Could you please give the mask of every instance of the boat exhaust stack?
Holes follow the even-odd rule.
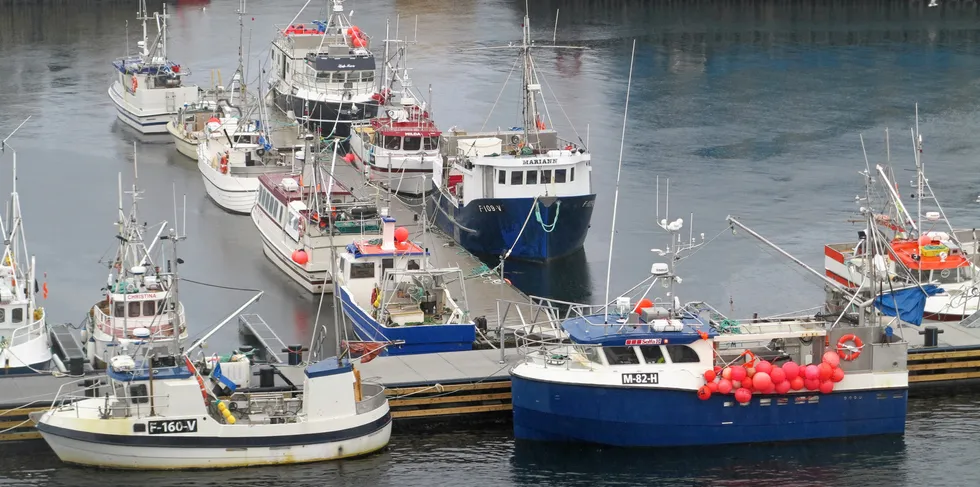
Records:
[[[395,249],[394,241],[395,225],[396,219],[385,214],[382,217],[383,226],[382,231],[382,239],[381,250],[386,251],[394,251]]]

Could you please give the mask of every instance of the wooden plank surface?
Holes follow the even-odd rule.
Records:
[[[470,394],[466,395],[460,394],[453,394],[445,396],[431,397],[425,397],[409,399],[390,399],[389,403],[391,408],[420,405],[455,403],[484,401],[493,400],[511,400],[511,392],[503,392],[505,393],[481,394]]]

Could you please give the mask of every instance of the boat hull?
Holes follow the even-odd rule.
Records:
[[[290,111],[311,130],[319,130],[323,136],[328,136],[333,130],[334,136],[345,137],[350,135],[352,122],[363,122],[376,117],[378,113],[378,106],[376,102],[366,103],[337,102],[312,100],[285,94],[276,89],[273,98],[275,106],[284,113]]]
[[[250,214],[258,193],[259,182],[257,177],[237,177],[221,173],[199,157],[198,162],[198,167],[202,177],[208,197],[224,210],[237,214]]]
[[[264,255],[277,267],[288,276],[309,292],[317,294],[333,292],[327,263],[321,263],[314,268],[314,264],[308,262],[307,267],[301,266],[291,259],[289,254],[291,246],[295,250],[296,243],[287,243],[282,240],[282,229],[276,226],[263,211],[258,208],[251,212],[251,217],[262,240],[263,250]],[[278,235],[280,239],[278,243],[271,240]]]
[[[595,198],[593,194],[579,196],[538,198],[539,220],[537,212],[532,212],[535,198],[491,199],[477,199],[464,206],[456,207],[447,196],[438,190],[427,201],[427,213],[440,229],[471,253],[482,255],[501,256],[513,247],[510,258],[532,261],[547,261],[568,255],[582,247],[590,226]],[[550,232],[544,227],[554,225]]]
[[[198,159],[198,145],[196,139],[184,138],[177,130],[173,120],[171,120],[166,125],[166,130],[173,138],[177,151],[181,154],[191,159],[196,160]]]
[[[708,400],[700,400],[695,391],[646,388],[583,385],[534,380],[512,372],[512,389],[515,439],[524,440],[583,442],[617,446],[648,447],[689,446],[774,442],[838,438],[905,433],[907,387],[841,391],[828,394],[811,393],[799,394],[754,396],[749,404],[742,406],[730,395],[713,394]]]
[[[133,104],[126,101],[119,91],[120,84],[116,81],[108,90],[108,94],[117,111],[117,116],[121,121],[143,134],[163,134],[167,133],[167,125],[173,118],[176,114],[176,110],[172,111],[161,110],[157,111],[151,110],[144,110]],[[164,90],[176,92],[179,90]]]
[[[351,321],[356,335],[363,341],[404,341],[403,344],[387,346],[382,355],[404,355],[472,350],[476,332],[474,324],[443,324],[393,327],[383,326],[366,311],[354,302],[351,295],[344,286],[338,286],[340,294],[343,312]]]
[[[144,470],[172,470],[234,468],[251,466],[304,463],[334,460],[370,454],[383,448],[388,444],[391,432],[391,417],[387,412],[381,419],[363,426],[334,432],[272,437],[250,436],[239,437],[223,436],[163,436],[102,434],[57,427],[41,422],[38,427],[44,439],[63,462],[105,468]],[[231,426],[223,425],[222,429],[255,429],[249,426]],[[274,424],[265,427],[277,428]]]

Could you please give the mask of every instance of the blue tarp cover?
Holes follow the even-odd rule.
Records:
[[[906,289],[880,295],[875,299],[874,304],[879,311],[888,316],[894,316],[898,315],[901,320],[914,325],[921,325],[923,319],[925,302],[927,297],[944,292],[937,285],[925,285],[921,287]]]

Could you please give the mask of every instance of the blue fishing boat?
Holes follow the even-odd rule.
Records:
[[[401,355],[472,350],[476,337],[476,327],[468,315],[463,275],[459,268],[429,268],[427,261],[428,252],[408,239],[408,230],[402,227],[395,229],[395,219],[385,215],[382,219],[382,239],[365,239],[348,245],[339,259],[337,289],[344,315],[352,322],[355,333],[363,341],[385,344],[383,355]],[[459,286],[461,300],[457,303],[451,290],[453,283]]]
[[[653,263],[650,276],[633,288],[638,295],[624,295],[601,307],[573,305],[561,315],[553,310],[537,315],[566,317],[555,321],[567,339],[548,341],[525,334],[520,345],[525,359],[511,371],[514,433],[518,440],[575,441],[617,446],[665,447],[789,441],[904,433],[908,390],[907,342],[892,332],[892,327],[876,320],[875,305],[886,315],[890,312],[872,299],[857,302],[857,322],[830,322],[811,317],[738,321],[729,319],[705,302],[682,304],[674,292],[674,282],[681,282],[674,269],[682,253],[700,246],[692,236],[680,236],[683,220],[659,221],[670,237],[671,248],[654,249],[670,263]],[[914,287],[895,291],[881,301],[894,304],[903,320],[921,319],[927,291]],[[657,283],[669,289],[665,298],[650,300],[647,296]]]
[[[517,45],[523,61],[521,112],[525,115],[521,126],[489,132],[469,133],[454,128],[444,134],[440,144],[444,157],[443,164],[434,164],[432,178],[432,195],[427,201],[427,213],[437,226],[463,247],[474,254],[500,256],[529,261],[546,261],[568,255],[581,248],[590,227],[595,198],[591,181],[591,155],[580,137],[577,142],[563,139],[543,119],[539,108],[545,104],[531,54],[532,49],[558,47],[576,49],[568,46],[538,46],[530,41],[529,18],[524,16],[523,42]]]

